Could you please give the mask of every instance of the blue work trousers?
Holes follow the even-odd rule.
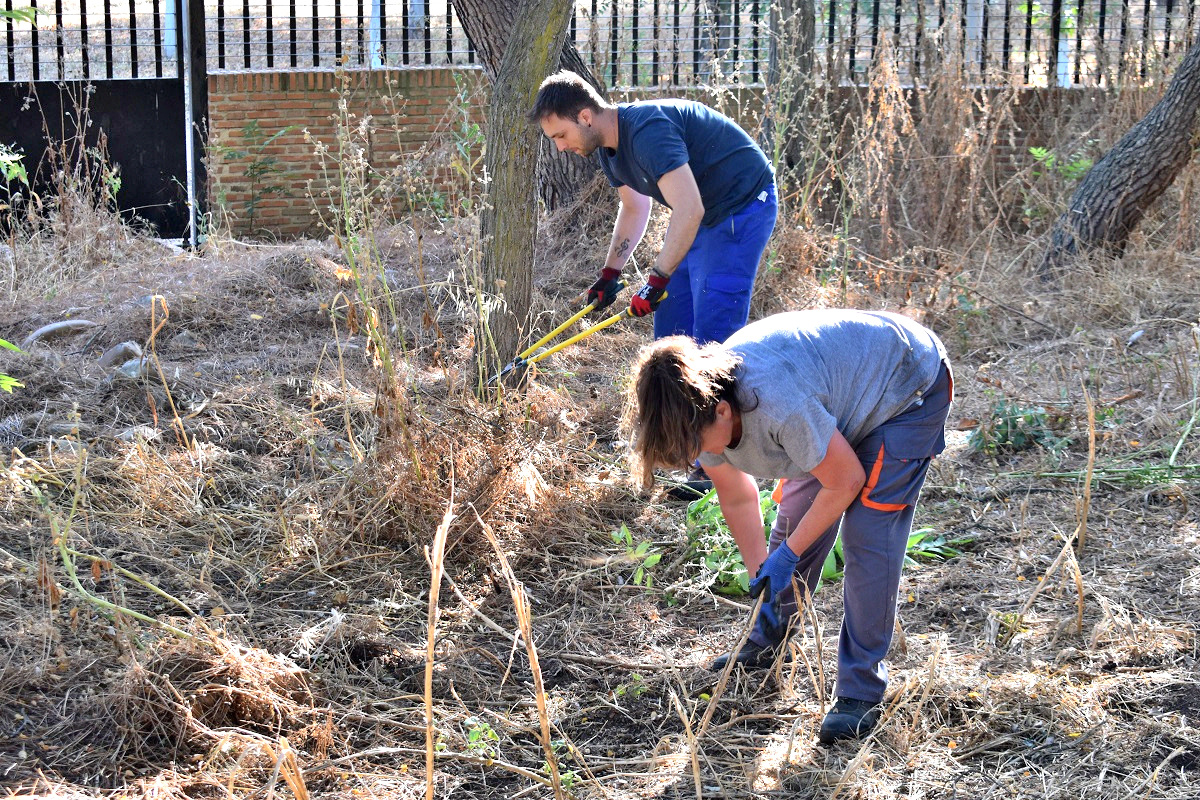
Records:
[[[816,591],[824,562],[841,529],[844,564],[843,584],[844,610],[838,649],[837,696],[876,702],[882,700],[887,684],[887,668],[883,662],[891,642],[895,621],[899,584],[916,505],[932,458],[945,449],[944,428],[953,394],[953,384],[949,367],[944,362],[938,377],[919,403],[878,426],[854,447],[867,476],[866,486],[840,519],[802,553],[794,575],[802,591]],[[784,481],[777,492],[778,513],[768,547],[771,552],[786,540],[811,505],[821,485],[815,478]],[[799,607],[791,588],[782,595],[781,619],[792,619]],[[749,637],[760,645],[771,646],[760,626]]]
[[[776,222],[777,206],[775,188],[773,183],[743,208],[716,225],[699,228],[692,246],[671,277],[665,297],[653,316],[655,339],[677,334],[692,336],[697,342],[723,341],[747,322],[752,291],[758,266]]]

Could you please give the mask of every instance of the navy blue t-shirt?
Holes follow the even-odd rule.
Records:
[[[701,225],[712,226],[739,211],[773,182],[773,171],[763,151],[733,120],[696,101],[672,99],[618,105],[618,149],[599,148],[600,164],[611,185],[618,187],[624,185],[667,206],[657,185],[663,174],[689,163],[695,178],[705,210]]]

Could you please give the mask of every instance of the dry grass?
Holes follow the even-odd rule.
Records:
[[[98,326],[35,345],[24,359],[4,353],[0,368],[27,383],[0,410],[21,420],[0,488],[0,782],[15,795],[59,797],[423,797],[551,797],[559,788],[580,797],[836,797],[1189,798],[1197,796],[1200,521],[1194,497],[1200,458],[1197,270],[1192,167],[1120,259],[1082,264],[1069,282],[1047,287],[1029,278],[1035,232],[1005,222],[970,171],[984,155],[973,150],[954,174],[901,171],[867,185],[889,216],[853,215],[837,230],[784,217],[755,298],[754,315],[810,306],[899,307],[937,329],[953,352],[958,393],[948,451],[932,470],[917,523],[973,540],[961,557],[905,573],[886,722],[865,742],[821,750],[812,736],[831,694],[840,603],[836,589],[820,591],[794,660],[765,676],[734,672],[723,687],[705,665],[743,635],[749,606],[698,589],[679,508],[630,489],[616,426],[629,359],[648,336],[644,322],[622,325],[546,360],[526,394],[483,406],[469,387],[474,305],[464,271],[474,220],[417,220],[373,232],[394,310],[399,397],[382,404],[379,364],[361,324],[368,311],[347,284],[340,250],[322,241],[261,248],[228,242],[208,257],[175,256],[139,240],[123,261],[82,277],[64,270],[52,289],[17,280],[0,314],[0,337],[15,341],[72,309]],[[543,226],[533,326],[542,331],[566,316],[608,240],[610,209],[585,207]],[[970,428],[990,424],[999,401],[1043,409],[1063,448],[984,453],[966,447]],[[146,379],[111,379],[95,361],[118,341],[153,339]],[[650,589],[633,584],[629,556],[608,534],[623,524],[664,553]],[[844,141],[838,158],[893,158],[916,143],[875,129],[869,137]],[[953,193],[961,214],[904,225],[900,200],[933,197]],[[963,96],[929,97],[924,119],[961,119]],[[79,591],[183,629],[188,639],[100,607]],[[1025,177],[1024,188],[1061,202],[1064,190]],[[392,432],[403,422],[415,443],[415,460]],[[429,590],[433,566],[445,576],[435,597]]]

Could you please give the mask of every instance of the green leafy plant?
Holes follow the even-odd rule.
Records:
[[[748,593],[750,579],[739,552],[723,516],[714,489],[690,504],[686,516],[686,531],[691,554],[691,561],[701,567],[703,578],[718,593],[731,596],[741,596]],[[771,491],[765,490],[759,493],[764,519],[764,538],[768,537],[775,520],[776,506],[771,499]]]
[[[11,394],[15,388],[23,388],[24,384],[4,373],[0,373],[0,389]],[[23,350],[4,339],[0,339],[0,347],[23,355]]]
[[[559,780],[563,789],[569,792],[578,781],[578,774],[573,770],[561,768],[565,761],[574,760],[575,756],[573,747],[563,740],[558,739],[551,741],[551,749],[559,769]],[[542,766],[542,773],[548,776],[552,774],[549,762],[544,760]]]
[[[961,555],[961,548],[973,541],[967,537],[950,538],[944,534],[938,534],[932,527],[924,527],[912,532],[908,539],[904,564],[906,568],[919,566],[918,559],[929,561],[942,561]]]
[[[0,10],[0,19],[8,19],[17,22],[24,22],[31,25],[36,25],[36,18],[39,13],[45,13],[31,7],[23,7],[21,8],[6,10]]]
[[[1093,166],[1093,160],[1078,152],[1068,157],[1061,157],[1048,148],[1034,146],[1028,149],[1037,164],[1044,168],[1045,172],[1035,169],[1033,174],[1036,178],[1044,174],[1055,174],[1067,181],[1073,183],[1081,179]]]
[[[248,227],[252,232],[255,228],[255,218],[262,202],[273,195],[286,196],[290,192],[280,181],[290,175],[289,171],[269,149],[277,140],[296,129],[296,125],[289,125],[269,134],[257,120],[251,120],[241,127],[242,146],[238,147],[227,145],[219,145],[214,148],[217,154],[226,162],[247,162],[243,173],[249,184],[248,197],[243,210],[246,216]],[[218,192],[218,201],[226,205],[225,192]]]
[[[714,490],[692,503],[687,512],[688,539],[693,552],[693,561],[699,563],[714,590],[724,595],[741,596],[748,594],[750,578],[720,510]],[[933,528],[922,528],[912,532],[906,546],[905,567],[918,566],[918,560],[944,560],[961,554],[959,548],[969,543],[967,538],[951,538],[936,534]],[[818,584],[813,590],[814,595],[823,582],[840,580],[843,576],[845,562],[840,534],[826,557]],[[775,521],[777,507],[771,498],[771,491],[762,491],[759,496],[764,516],[764,538],[768,538]]]
[[[466,747],[469,754],[484,758],[497,758],[499,754],[498,748],[499,736],[489,723],[476,717],[471,717],[463,721],[467,728]]]
[[[1004,398],[992,408],[989,418],[974,429],[968,438],[968,447],[974,451],[992,454],[1003,452],[1016,452],[1039,446],[1056,453],[1060,452],[1070,444],[1070,438],[1056,434],[1055,428],[1065,421],[1059,417],[1051,417],[1041,406],[1027,407]]]
[[[649,541],[645,540],[639,541],[635,544],[630,529],[623,523],[619,530],[612,532],[611,537],[614,543],[625,548],[625,558],[634,565],[631,579],[635,586],[653,587],[653,576],[650,571],[658,564],[662,557],[662,553],[651,545]]]
[[[631,674],[629,682],[619,684],[614,691],[614,695],[619,698],[626,697],[636,700],[642,696],[649,688],[640,674],[635,672]]]

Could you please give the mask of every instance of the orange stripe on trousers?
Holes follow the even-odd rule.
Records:
[[[869,495],[876,488],[882,468],[884,456],[884,445],[881,443],[877,458],[867,482],[862,490],[860,499],[863,505],[874,510],[889,512],[896,512],[904,510],[908,504],[882,503],[871,500]]]

